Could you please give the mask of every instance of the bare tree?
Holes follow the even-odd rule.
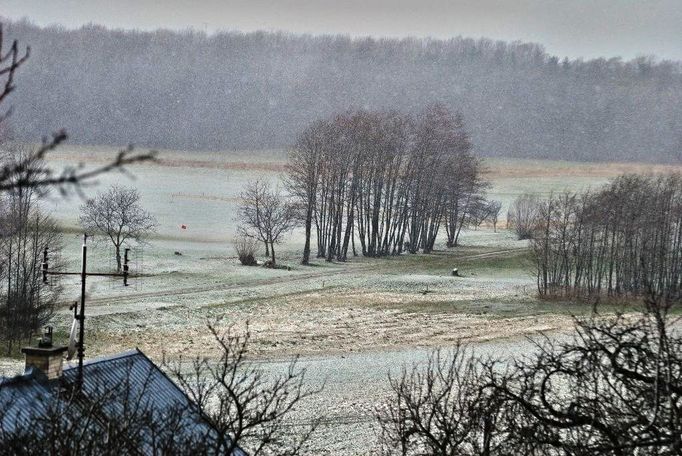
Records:
[[[240,229],[243,234],[263,242],[269,248],[272,266],[276,265],[275,249],[274,245],[282,241],[286,233],[293,229],[298,219],[296,208],[282,196],[278,189],[273,190],[268,183],[257,181],[248,185],[241,195],[242,202],[239,209],[240,218],[244,225]]]
[[[309,264],[310,254],[310,247],[313,219],[317,197],[317,191],[322,165],[322,159],[325,147],[325,141],[328,136],[329,124],[317,121],[300,134],[294,147],[289,154],[289,161],[287,165],[287,187],[291,194],[295,196],[303,208],[303,219],[305,230],[305,241],[301,263],[305,265]]]
[[[652,295],[646,300],[645,311],[637,319],[620,315],[607,318],[598,315],[576,321],[577,335],[567,342],[547,339],[532,357],[517,359],[511,371],[503,372],[491,366],[489,385],[518,410],[514,435],[537,448],[540,454],[618,455],[641,454],[673,455],[682,454],[682,338],[670,325],[668,314],[674,302],[662,295]]]
[[[140,196],[136,189],[113,185],[107,191],[98,193],[97,197],[88,201],[81,207],[80,224],[87,233],[99,233],[108,237],[114,246],[117,265],[117,270],[121,271],[121,246],[128,241],[141,242],[145,237],[154,232],[157,225],[155,218],[140,205]]]
[[[603,316],[596,313],[589,317],[575,319],[576,333],[571,337],[544,338],[537,343],[534,353],[503,360],[464,356],[459,346],[450,357],[441,358],[437,351],[424,366],[416,366],[391,383],[393,394],[384,411],[379,414],[382,447],[387,454],[414,455],[432,454],[511,455],[520,454],[536,456],[585,455],[621,456],[635,454],[678,455],[682,452],[682,337],[674,326],[671,309],[681,303],[678,297],[650,291],[639,317],[632,315]]]
[[[480,227],[483,223],[492,223],[495,233],[502,205],[502,203],[498,201],[484,199],[482,195],[475,195],[471,200],[468,219],[470,225],[476,228]]]
[[[0,337],[7,345],[7,352],[11,353],[16,344],[30,339],[52,316],[56,302],[60,295],[61,288],[57,285],[50,287],[43,287],[40,266],[44,249],[49,248],[52,253],[53,268],[59,269],[58,257],[62,246],[62,237],[55,221],[43,213],[37,205],[37,198],[32,189],[20,187],[2,198],[0,216],[0,279],[4,285],[0,288],[0,324],[2,328]]]
[[[470,200],[468,210],[468,216],[464,219],[463,223],[477,230],[483,223],[487,221],[489,214],[489,202],[481,195],[474,195]]]
[[[209,327],[221,352],[217,363],[197,356],[189,368],[181,361],[167,366],[191,399],[218,431],[218,447],[226,449],[225,454],[230,454],[238,445],[254,456],[264,454],[297,455],[304,449],[320,420],[315,419],[301,432],[292,432],[287,419],[300,403],[321,390],[305,387],[305,369],[298,369],[295,359],[289,366],[286,372],[273,378],[268,378],[261,369],[247,360],[250,335],[248,328],[244,335],[238,335],[230,328],[225,332],[220,332],[213,323]]]
[[[502,454],[503,445],[498,435],[503,411],[501,404],[494,391],[486,391],[482,386],[485,382],[484,372],[473,354],[463,346],[457,345],[451,352],[436,351],[431,354],[425,366],[421,365],[403,370],[398,378],[389,377],[392,394],[391,398],[379,409],[377,417],[381,428],[379,442],[383,455],[483,455]]]
[[[495,232],[496,232],[497,226],[499,220],[499,216],[502,208],[502,204],[500,201],[490,200],[487,205],[487,211],[486,218],[493,226]]]

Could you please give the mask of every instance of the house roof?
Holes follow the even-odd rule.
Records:
[[[151,410],[164,416],[180,410],[180,428],[202,438],[211,438],[216,432],[202,416],[194,404],[176,384],[143,353],[137,349],[110,356],[93,359],[84,363],[81,406],[89,398],[97,398],[108,397],[103,406],[104,420],[112,421],[124,416],[133,405],[141,410]],[[25,374],[10,378],[0,378],[0,409],[5,409],[0,419],[5,431],[26,428],[35,416],[45,416],[50,406],[50,399],[54,398],[61,381],[48,381],[40,371],[30,369]],[[62,378],[67,384],[77,381],[78,369],[77,364],[71,364],[64,367]],[[153,453],[149,442],[151,435],[141,441],[146,442],[144,448],[136,448],[143,454]],[[246,455],[239,449],[232,454],[236,456]]]

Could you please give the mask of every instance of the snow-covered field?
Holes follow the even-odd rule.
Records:
[[[408,255],[385,259],[353,258],[346,264],[316,262],[311,268],[298,265],[303,232],[294,232],[278,250],[279,263],[291,266],[291,270],[240,266],[231,247],[239,193],[246,183],[260,178],[279,183],[287,155],[282,151],[261,151],[210,153],[162,151],[159,162],[130,167],[134,179],[116,173],[100,177],[98,185],[83,189],[88,198],[111,183],[138,187],[145,207],[159,220],[158,233],[133,254],[133,272],[143,274],[124,289],[119,280],[93,279],[88,283],[87,356],[118,352],[137,346],[155,359],[184,355],[210,356],[216,349],[204,326],[209,321],[219,320],[218,326],[251,331],[253,356],[268,367],[299,354],[316,382],[328,373],[328,391],[314,402],[333,418],[323,430],[325,442],[333,442],[334,454],[352,454],[372,440],[367,408],[385,395],[387,367],[397,367],[398,360],[422,360],[429,347],[450,346],[460,339],[493,348],[501,340],[515,340],[513,347],[523,350],[522,336],[570,329],[572,309],[535,300],[534,282],[529,273],[527,246],[505,230],[481,229],[462,233],[463,246],[449,251],[443,247],[433,255]],[[622,171],[657,171],[663,167],[508,160],[488,160],[491,196],[507,205],[521,192],[577,190],[597,186]],[[71,270],[79,269],[81,236],[77,224],[80,197],[73,195],[67,199],[55,196],[43,204],[65,227],[65,249],[63,255]],[[112,149],[69,146],[54,153],[49,164],[56,168],[81,162],[90,167],[111,157]],[[53,320],[58,337],[64,337],[72,315],[65,306],[78,298],[79,285],[77,279],[65,281],[64,304]],[[106,270],[112,267],[112,248],[97,238],[89,251],[89,270]],[[0,372],[20,370],[20,361],[0,359]],[[463,277],[450,277],[451,268],[458,267]]]
[[[188,241],[197,241],[219,251],[226,248],[236,226],[235,213],[239,193],[247,182],[259,179],[278,183],[285,168],[287,153],[281,150],[206,152],[160,151],[159,162],[138,165],[128,168],[132,177],[116,173],[101,176],[98,185],[84,189],[88,198],[111,183],[137,187],[142,195],[144,202],[160,223],[158,237],[174,241],[181,245]],[[520,194],[527,191],[546,193],[567,190],[581,190],[597,186],[624,172],[655,172],[673,169],[682,170],[681,166],[676,167],[659,165],[579,163],[535,160],[507,159],[491,159],[485,161],[491,186],[488,196],[503,202],[502,214],[506,214],[507,206]],[[114,156],[115,149],[101,147],[69,146],[51,153],[50,164],[55,169],[82,162],[86,167],[103,163]],[[56,196],[46,205],[65,226],[73,229],[77,228],[78,207],[83,201],[76,196],[66,199]],[[292,236],[285,247],[299,248],[302,232]],[[188,225],[187,231],[179,229],[182,224]]]

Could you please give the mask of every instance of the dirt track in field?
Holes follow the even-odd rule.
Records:
[[[88,305],[106,305],[119,303],[144,298],[159,298],[171,296],[192,295],[205,292],[226,291],[238,289],[248,286],[256,286],[273,285],[295,281],[303,281],[318,278],[360,273],[372,270],[377,271],[377,266],[373,264],[371,265],[360,265],[356,266],[351,270],[345,270],[324,271],[265,279],[257,282],[251,280],[225,285],[208,285],[192,287],[179,288],[173,288],[165,290],[149,292],[139,292],[127,293],[123,295],[88,299]],[[501,256],[507,253],[519,251],[517,249],[506,249],[495,251],[457,257],[458,261],[480,259]],[[63,306],[68,306],[70,303],[63,303]],[[384,268],[390,268],[390,266],[384,266]]]
[[[221,330],[231,327],[244,332],[248,321],[252,340],[252,353],[259,358],[283,358],[294,355],[342,354],[372,350],[390,350],[453,345],[457,340],[479,342],[535,334],[541,331],[559,331],[571,327],[571,316],[529,312],[525,306],[534,299],[529,294],[527,280],[480,277],[453,278],[446,276],[395,273],[395,264],[348,264],[339,269],[294,274],[222,285],[205,285],[97,298],[87,301],[91,320],[100,336],[92,351],[111,352],[137,346],[154,358],[179,354],[209,356],[214,354],[215,345],[205,326],[208,320],[221,319],[217,324]],[[499,249],[493,251],[456,257],[458,261],[501,257],[520,249]],[[512,314],[500,315],[498,305],[512,308]],[[514,314],[516,305],[520,313]]]

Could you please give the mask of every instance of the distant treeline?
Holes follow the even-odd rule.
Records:
[[[294,143],[296,134],[314,120],[351,109],[392,110],[414,113],[437,101],[464,115],[477,155],[584,160],[628,160],[670,162],[682,160],[682,65],[642,58],[626,62],[616,58],[585,61],[563,60],[547,54],[541,45],[455,38],[447,41],[415,39],[353,39],[341,36],[304,36],[276,33],[221,33],[208,36],[199,32],[146,32],[109,30],[95,25],[72,31],[55,27],[41,28],[25,22],[6,23],[8,35],[32,47],[33,55],[17,79],[12,127],[18,139],[37,139],[57,129],[66,128],[73,142],[122,145],[132,142],[140,146],[185,149],[216,149],[282,147]]]

